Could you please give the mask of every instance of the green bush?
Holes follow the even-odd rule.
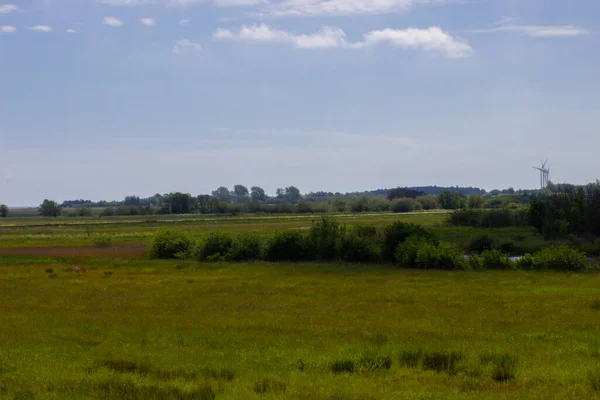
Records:
[[[332,260],[336,259],[336,250],[337,244],[343,237],[345,233],[345,225],[340,225],[336,219],[328,216],[323,216],[319,219],[314,221],[308,233],[308,239],[311,258],[315,260]]]
[[[112,246],[112,237],[106,234],[98,234],[94,236],[94,246],[100,248],[108,248]]]
[[[586,254],[570,247],[566,245],[550,247],[533,254],[533,269],[545,270],[568,271],[586,271],[590,266]]]
[[[396,251],[396,260],[399,265],[410,268],[426,269],[458,270],[467,268],[467,264],[461,254],[453,250],[441,247],[437,244],[428,242],[420,236],[412,236],[402,243],[399,244]]]
[[[174,230],[164,230],[157,233],[151,246],[149,252],[150,258],[155,259],[170,259],[183,257],[189,253],[191,243],[188,237],[182,231]]]
[[[432,352],[424,353],[422,363],[423,369],[428,370],[433,370],[437,372],[446,372],[453,375],[457,372],[457,367],[462,358],[462,352],[457,352],[449,351],[447,352]]]
[[[415,267],[421,269],[459,270],[466,269],[466,263],[462,255],[453,250],[429,243],[424,243],[418,251],[415,262]]]
[[[202,241],[201,241],[196,249],[196,257],[201,261],[215,261],[224,259],[229,253],[232,247],[233,241],[232,237],[228,234],[219,232],[212,232]]]
[[[518,361],[518,358],[513,356],[508,355],[504,355],[497,358],[494,363],[495,364],[492,371],[492,379],[496,381],[502,382],[515,379]]]
[[[300,232],[294,231],[283,232],[277,233],[271,238],[268,241],[265,248],[265,260],[276,262],[279,261],[290,261],[294,262],[307,260],[309,259],[308,244],[306,236]]]
[[[338,241],[337,246],[336,253],[339,259],[348,262],[375,263],[380,261],[380,248],[372,236],[361,236],[360,231],[353,229],[345,232]]]
[[[231,261],[258,260],[261,258],[263,250],[263,244],[261,239],[257,234],[249,232],[242,232],[233,238],[230,249],[226,256],[227,259]]]
[[[401,199],[395,199],[391,201],[390,206],[390,210],[396,213],[402,213],[413,212],[415,209],[415,205],[416,201],[412,199],[407,198],[403,198]]]
[[[402,266],[406,267],[415,268],[417,256],[419,251],[423,245],[428,245],[428,242],[422,238],[418,236],[411,236],[397,246],[396,253],[396,263]]]
[[[483,234],[474,238],[469,245],[469,251],[472,252],[481,253],[487,250],[492,250],[496,248],[497,244],[495,238],[487,234]]]
[[[534,259],[532,255],[528,253],[527,253],[515,262],[515,265],[517,269],[525,270],[529,270],[534,268]]]
[[[393,262],[396,258],[396,251],[399,244],[402,243],[412,236],[417,236],[422,238],[428,242],[437,245],[439,242],[434,232],[420,225],[398,221],[389,225],[384,229],[382,249],[382,257],[384,261]]]
[[[448,224],[455,226],[467,226],[481,228],[521,227],[528,226],[527,210],[495,209],[466,209],[453,210],[448,219]]]
[[[482,253],[482,267],[488,269],[510,269],[513,264],[512,262],[505,254],[498,250],[487,250]]]
[[[353,373],[355,370],[355,365],[354,361],[350,360],[342,360],[340,361],[336,361],[332,363],[331,368],[332,372],[335,373]]]

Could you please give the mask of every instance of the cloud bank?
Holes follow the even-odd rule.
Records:
[[[407,49],[437,51],[448,57],[458,58],[471,56],[474,52],[473,48],[464,40],[454,38],[449,34],[438,27],[430,27],[426,29],[409,28],[405,29],[388,29],[371,31],[365,34],[362,41],[351,43],[346,40],[346,34],[342,29],[333,27],[325,27],[319,32],[312,34],[302,34],[298,35],[282,30],[273,29],[266,24],[245,26],[236,32],[226,29],[217,29],[213,34],[213,40],[227,40],[286,43],[300,49],[347,48],[358,49],[386,44]]]

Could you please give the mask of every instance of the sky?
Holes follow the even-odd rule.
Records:
[[[38,205],[45,198],[61,201],[66,199],[117,200],[129,195],[145,196],[176,191],[207,194],[219,186],[259,185],[272,195],[278,187],[297,186],[303,193],[321,190],[336,192],[358,191],[399,186],[476,186],[486,189],[539,187],[539,173],[531,168],[548,158],[552,182],[587,183],[599,178],[600,112],[600,53],[597,48],[600,30],[600,2],[593,0],[0,0],[0,202],[13,206]]]

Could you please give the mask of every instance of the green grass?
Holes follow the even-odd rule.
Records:
[[[200,264],[193,262],[91,260],[76,265],[87,268],[87,272],[75,272],[71,260],[53,259],[17,263],[9,257],[0,268],[0,398],[71,399],[529,399],[600,398],[598,384],[600,315],[594,305],[600,298],[600,274],[529,273],[514,271],[459,272],[409,271],[377,266],[356,266],[344,264]]]

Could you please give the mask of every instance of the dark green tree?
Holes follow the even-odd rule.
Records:
[[[299,189],[294,186],[290,186],[286,188],[285,189],[285,198],[288,202],[293,203],[297,203],[301,198],[302,197],[300,193]]]
[[[247,200],[249,195],[249,191],[247,187],[239,184],[234,186],[234,193],[238,201],[242,201],[242,202]]]
[[[0,217],[5,218],[8,216],[9,210],[7,206],[3,204],[1,205],[0,206]]]
[[[250,195],[253,201],[263,202],[266,200],[266,196],[265,192],[263,188],[257,186],[253,186],[251,189],[251,193]]]
[[[457,209],[461,207],[461,197],[459,193],[454,192],[446,190],[442,192],[438,195],[438,199],[441,207],[444,209]]]
[[[209,214],[213,212],[212,207],[211,197],[208,195],[198,195],[196,201],[197,207],[197,211],[202,214]]]
[[[222,186],[212,192],[212,196],[217,198],[219,200],[225,202],[231,201],[232,197],[232,195],[228,188]]]
[[[39,207],[38,212],[39,212],[41,216],[48,217],[57,217],[61,215],[61,211],[62,211],[61,207],[54,201],[49,200],[45,199],[41,205]]]
[[[177,193],[171,193],[164,196],[163,201],[169,205],[172,214],[188,214],[194,209],[195,203],[191,195],[188,193],[175,192]]]

